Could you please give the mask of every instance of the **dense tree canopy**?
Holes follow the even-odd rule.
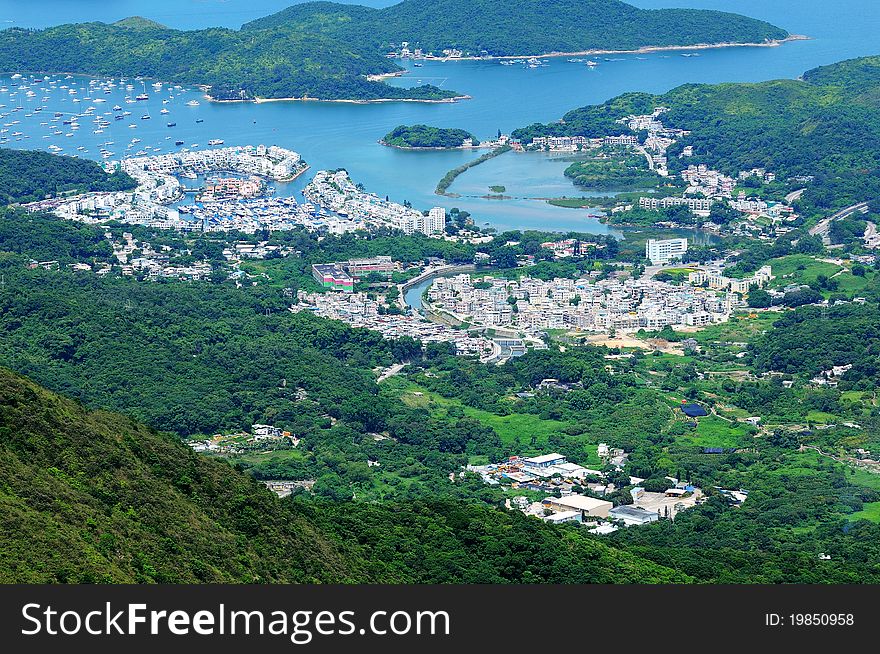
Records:
[[[456,148],[462,146],[463,142],[469,139],[475,144],[479,142],[478,138],[465,130],[452,128],[440,128],[419,124],[410,126],[400,125],[392,130],[382,138],[382,142],[387,145],[405,148]]]
[[[106,191],[116,191],[134,188],[135,182],[128,174],[118,171],[108,175],[98,164],[90,160],[52,154],[38,151],[24,151],[0,148],[0,201],[4,204],[37,201],[67,192]]]
[[[0,466],[3,540],[0,546],[0,580],[4,583],[205,583],[327,582],[446,583],[572,583],[683,582],[689,577],[604,545],[586,535],[487,507],[438,502],[377,505],[350,502],[309,504],[281,500],[224,462],[195,454],[184,445],[117,414],[93,413],[0,368]]]

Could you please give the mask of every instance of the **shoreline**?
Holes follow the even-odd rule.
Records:
[[[658,52],[671,52],[687,50],[702,50],[741,47],[777,47],[785,43],[796,41],[812,40],[813,38],[805,35],[791,34],[785,38],[751,43],[726,42],[712,43],[703,43],[690,45],[644,46],[637,49],[627,50],[594,49],[581,51],[567,52],[554,52],[538,54],[504,55],[493,55],[482,57],[477,56],[459,57],[426,57],[425,60],[430,61],[448,62],[453,61],[475,61],[544,58],[598,55],[631,54],[646,54]]]
[[[446,104],[458,102],[458,101],[472,99],[471,95],[463,95],[439,99],[397,98],[380,98],[367,100],[345,99],[326,99],[306,97],[265,98],[243,99],[219,99],[206,94],[205,99],[211,102],[222,103],[249,103],[260,104],[276,102],[310,102],[333,103],[364,104],[371,104],[395,102],[406,102],[436,104]]]
[[[490,150],[498,146],[480,146],[482,145],[468,146],[438,147],[424,146],[403,146],[390,144],[381,139],[376,142],[383,146],[404,151],[447,151],[470,150]]]
[[[456,178],[469,169],[485,162],[497,156],[504,154],[512,149],[510,145],[504,145],[481,155],[476,159],[461,165],[447,172],[444,176],[438,183],[434,191],[435,195],[450,197],[460,197],[460,195],[447,193],[449,186],[454,182]]]
[[[403,76],[408,72],[407,69],[401,69],[401,70],[385,73],[371,74],[365,76],[368,81],[382,81],[386,79]]]
[[[290,177],[276,179],[275,181],[279,183],[289,183],[295,180],[311,168],[309,164],[305,164],[303,168]]]

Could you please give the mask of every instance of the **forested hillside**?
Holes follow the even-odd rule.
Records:
[[[219,99],[299,98],[371,100],[380,98],[401,99],[441,99],[451,97],[456,93],[427,86],[405,89],[367,80],[365,76],[396,71],[399,67],[379,54],[354,42],[343,42],[309,32],[268,30],[248,33],[218,28],[193,31],[173,30],[148,22],[133,27],[128,23],[119,24],[89,23],[63,25],[42,30],[8,29],[0,32],[0,70],[23,72],[65,72],[107,76],[145,76],[169,82],[208,86],[212,97]]]
[[[693,163],[704,163],[730,175],[759,166],[775,172],[782,179],[795,176],[814,176],[798,206],[809,217],[857,202],[880,199],[880,57],[869,57],[824,67],[804,74],[804,80],[779,80],[760,83],[687,84],[660,96],[641,93],[625,94],[599,105],[583,107],[566,113],[561,121],[544,125],[537,124],[514,131],[513,136],[527,142],[539,135],[581,135],[593,137],[627,132],[626,126],[613,122],[629,114],[650,112],[659,105],[670,108],[662,117],[664,125],[692,131],[669,149],[670,168],[674,171]],[[694,156],[686,160],[678,157],[685,146],[693,146]]]
[[[116,191],[134,188],[136,182],[128,175],[120,171],[108,175],[98,164],[91,160],[55,155],[38,151],[24,151],[0,148],[0,203],[4,204],[37,201],[66,192],[107,191]]]
[[[577,532],[486,507],[437,502],[381,506],[355,503],[306,505],[280,499],[224,462],[195,454],[177,441],[116,414],[93,412],[0,368],[0,523],[4,537],[0,546],[0,580],[4,583],[201,583],[392,582],[431,583],[465,582],[650,583],[688,581],[688,577],[606,546]]]
[[[505,3],[492,0],[406,0],[389,7],[377,9],[326,2],[312,2],[295,5],[278,13],[245,25],[244,30],[272,28],[313,31],[344,40],[374,44],[378,48],[398,47],[402,41],[439,55],[442,49],[455,48],[471,54],[516,55],[582,51],[593,49],[629,50],[642,47],[723,43],[759,43],[788,36],[787,31],[764,22],[731,13],[685,9],[643,10],[617,0],[547,0]]]
[[[753,346],[756,365],[762,371],[774,371],[805,375],[815,375],[836,366],[853,366],[843,377],[844,389],[871,389],[880,381],[880,316],[875,306],[868,305],[848,304],[828,309],[811,306],[784,314],[774,325],[774,329],[761,337]]]

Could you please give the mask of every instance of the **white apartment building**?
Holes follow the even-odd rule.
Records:
[[[444,207],[433,207],[429,212],[424,222],[424,232],[429,235],[438,232],[442,232],[445,230],[446,220],[446,212]]]
[[[648,239],[646,246],[646,258],[650,260],[653,265],[662,265],[675,260],[680,260],[687,250],[688,244],[686,238],[677,238],[673,239]]]

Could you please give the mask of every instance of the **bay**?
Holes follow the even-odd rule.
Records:
[[[561,176],[566,161],[549,155],[508,153],[465,172],[448,189],[461,197],[438,197],[432,192],[445,172],[478,156],[472,151],[410,152],[384,147],[376,142],[395,125],[417,123],[464,128],[484,139],[532,122],[555,120],[571,108],[602,101],[626,91],[662,92],[685,82],[748,82],[779,78],[794,78],[813,67],[853,57],[877,53],[876,35],[880,26],[880,3],[864,0],[777,0],[773,2],[700,0],[640,0],[634,4],[648,8],[673,6],[718,9],[759,17],[811,38],[774,47],[754,47],[631,55],[599,55],[596,69],[561,58],[550,58],[546,67],[503,66],[489,61],[429,62],[388,83],[399,85],[434,84],[469,94],[473,99],[451,104],[393,103],[364,104],[307,102],[209,103],[195,90],[148,90],[150,100],[126,105],[124,86],[102,96],[107,104],[95,105],[99,114],[118,103],[133,114],[96,134],[88,120],[71,137],[47,135],[43,123],[57,111],[73,114],[86,108],[53,90],[41,113],[33,113],[43,94],[35,84],[36,98],[9,97],[15,90],[9,77],[0,80],[10,91],[0,94],[0,103],[26,108],[2,120],[19,120],[5,136],[22,131],[21,141],[11,140],[5,146],[44,149],[54,143],[66,153],[100,159],[99,144],[114,141],[108,149],[119,155],[144,149],[173,150],[175,140],[184,140],[184,147],[206,147],[209,139],[223,139],[226,145],[272,143],[298,150],[315,169],[344,167],[371,191],[424,208],[437,205],[470,210],[478,224],[488,223],[496,227],[603,232],[608,230],[586,211],[552,207],[539,198],[588,195]],[[70,21],[115,20],[135,13],[181,29],[220,25],[232,27],[287,6],[289,0],[219,1],[118,0],[113,2],[47,0],[25,3],[0,0],[0,19],[7,25],[38,27]],[[507,200],[485,199],[491,185],[505,185]],[[278,192],[295,193],[308,181],[308,175]],[[87,88],[88,79],[74,78],[78,86]],[[185,106],[193,98],[201,103],[196,107]],[[129,149],[132,137],[141,140]]]

